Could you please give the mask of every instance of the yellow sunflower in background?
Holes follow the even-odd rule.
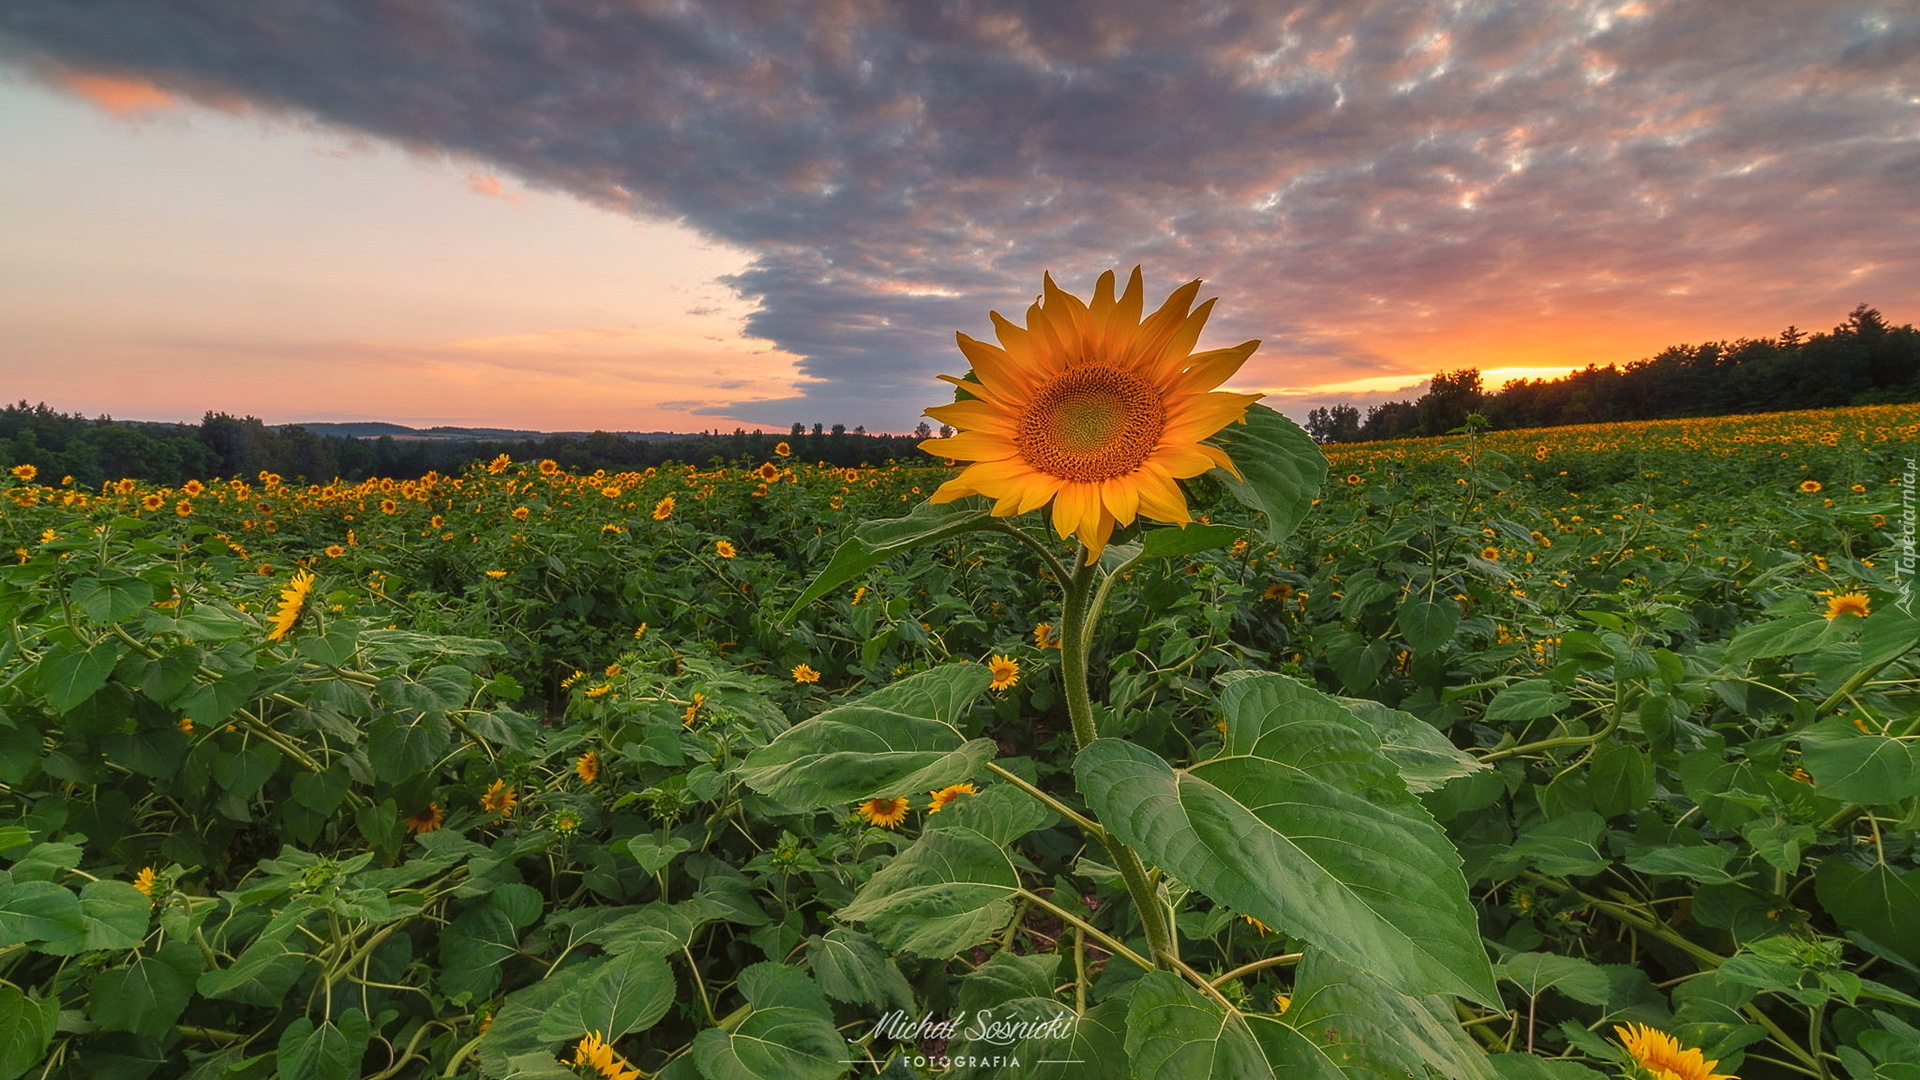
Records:
[[[973,367],[968,379],[940,376],[965,392],[958,402],[925,410],[927,415],[958,430],[953,437],[922,442],[927,452],[971,464],[931,496],[936,505],[979,493],[994,500],[996,517],[1029,512],[1052,504],[1051,525],[1062,538],[1076,537],[1087,547],[1089,564],[1098,557],[1116,525],[1129,525],[1139,516],[1184,525],[1191,517],[1177,481],[1220,467],[1239,475],[1225,453],[1201,442],[1231,422],[1244,419],[1245,408],[1262,395],[1217,391],[1258,347],[1258,340],[1198,354],[1191,352],[1212,309],[1212,299],[1190,310],[1201,284],[1198,279],[1178,288],[1158,310],[1142,319],[1144,288],[1138,266],[1117,299],[1113,272],[1100,275],[1090,304],[1059,289],[1047,274],[1042,301],[1029,307],[1025,328],[991,312],[999,347],[957,334],[958,346]]]
[[[873,825],[892,829],[904,822],[910,808],[909,798],[903,796],[894,798],[877,798],[864,801],[856,806],[856,813],[863,819]]]
[[[271,642],[283,640],[298,620],[304,608],[315,579],[313,574],[303,570],[294,574],[288,585],[281,591],[279,605],[272,618],[272,625],[267,637]]]
[[[1716,1074],[1711,1071],[1719,1062],[1705,1060],[1700,1049],[1683,1047],[1675,1037],[1638,1023],[1614,1027],[1615,1035],[1635,1063],[1658,1080],[1739,1080],[1731,1074]]]
[[[1851,615],[1864,618],[1871,614],[1869,596],[1858,592],[1851,592],[1832,596],[1829,600],[1824,616],[1830,620],[1843,615]]]

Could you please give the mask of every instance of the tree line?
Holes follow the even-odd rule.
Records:
[[[926,460],[916,443],[933,434],[924,422],[913,436],[870,434],[857,427],[795,424],[786,434],[739,429],[658,440],[637,439],[606,432],[517,440],[394,439],[390,434],[370,439],[316,433],[297,425],[271,426],[256,418],[208,412],[199,424],[127,421],[65,413],[25,401],[0,409],[0,463],[34,465],[43,483],[71,476],[75,484],[96,488],[103,481],[127,478],[174,486],[189,479],[256,475],[263,471],[307,482],[375,477],[416,478],[433,471],[449,474],[504,453],[516,460],[552,459],[570,471],[628,471],[673,464],[709,465],[743,461],[779,460],[776,447],[785,442],[792,459],[846,467],[880,465],[902,458]]]
[[[1471,415],[1486,427],[1507,429],[1637,420],[1758,413],[1841,406],[1920,401],[1920,333],[1913,325],[1889,326],[1879,311],[1862,304],[1830,332],[1808,334],[1791,325],[1777,337],[1671,346],[1653,357],[1618,366],[1589,367],[1552,380],[1511,380],[1495,393],[1483,389],[1479,370],[1468,368],[1434,375],[1427,393],[1414,400],[1392,401],[1369,407],[1363,419],[1357,406],[1342,404],[1310,411],[1305,428],[1318,443],[1355,442],[1443,434],[1463,426]]]

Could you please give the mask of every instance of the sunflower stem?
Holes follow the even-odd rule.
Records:
[[[1098,737],[1088,685],[1088,659],[1091,648],[1090,619],[1096,605],[1097,566],[1087,558],[1087,550],[1083,545],[1076,557],[1073,575],[1062,582],[1065,593],[1063,609],[1061,678],[1078,750],[1083,749]],[[1123,879],[1141,921],[1151,955],[1167,968],[1164,958],[1175,955],[1167,909],[1160,901],[1158,891],[1135,851],[1108,832],[1100,838]]]

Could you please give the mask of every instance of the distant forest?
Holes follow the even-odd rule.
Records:
[[[456,473],[470,463],[506,453],[516,460],[552,459],[573,472],[637,470],[671,463],[703,465],[741,461],[774,461],[776,444],[787,442],[794,460],[843,466],[880,465],[904,456],[926,460],[916,443],[932,434],[925,423],[914,436],[872,435],[840,425],[795,425],[789,433],[734,431],[647,441],[604,432],[521,440],[480,440],[364,438],[317,434],[299,426],[268,426],[258,419],[208,412],[199,425],[88,418],[22,402],[0,409],[0,463],[35,465],[42,483],[56,483],[67,476],[87,488],[124,477],[175,486],[189,479],[255,475],[264,470],[308,482],[375,477],[416,478],[429,472]]]
[[[1461,428],[1475,414],[1488,428],[1511,429],[1622,421],[1774,412],[1826,407],[1920,401],[1920,333],[1911,325],[1889,327],[1879,311],[1862,304],[1830,332],[1809,335],[1791,325],[1776,338],[1674,346],[1623,368],[1591,366],[1554,380],[1513,380],[1494,393],[1483,390],[1479,371],[1471,368],[1434,375],[1428,392],[1416,400],[1394,401],[1368,408],[1364,420],[1356,407],[1344,404],[1310,411],[1305,429],[1320,443],[1356,442],[1442,434]]]

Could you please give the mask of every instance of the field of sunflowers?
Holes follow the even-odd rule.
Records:
[[[989,518],[983,498],[927,503],[956,470],[939,463],[835,470],[791,458],[589,476],[506,457],[420,480],[313,483],[272,475],[83,490],[17,461],[0,501],[0,987],[0,1078],[590,1077],[737,1080],[946,1077],[1149,1078],[1915,1078],[1920,1061],[1920,623],[1904,611],[1900,555],[1920,405],[1453,436],[1317,452],[1262,413],[1293,471],[1289,498],[1260,500],[1217,471],[1187,484],[1196,521],[1184,529],[1117,527],[1088,565],[1031,517]]]

